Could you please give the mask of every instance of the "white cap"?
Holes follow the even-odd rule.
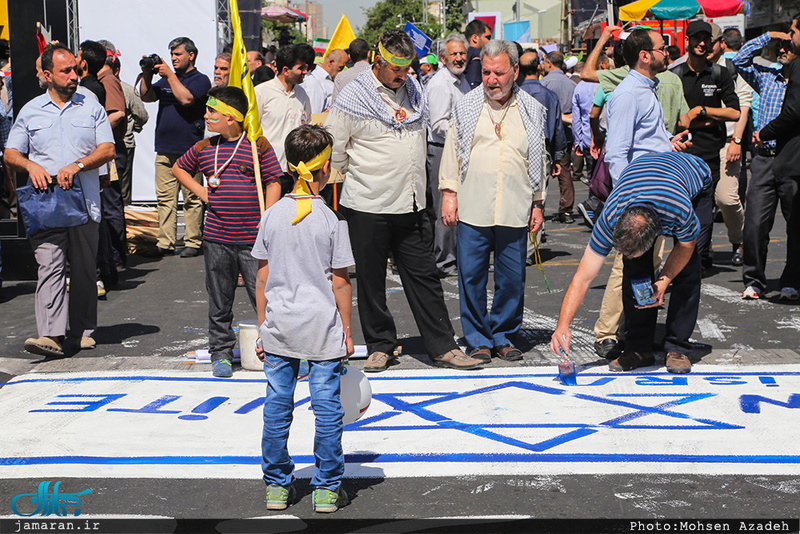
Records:
[[[578,58],[575,56],[570,56],[566,58],[565,58],[564,62],[565,66],[567,69],[571,69],[575,67],[576,66],[578,62]]]

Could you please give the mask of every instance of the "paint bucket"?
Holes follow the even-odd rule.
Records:
[[[257,357],[255,350],[256,341],[259,336],[257,320],[243,320],[238,323],[239,331],[239,343],[241,363],[242,368],[246,370],[263,371],[263,364]]]
[[[343,365],[340,379],[340,398],[344,411],[343,424],[346,425],[354,422],[361,418],[366,412],[371,402],[372,394],[371,387],[367,378],[359,369],[349,365]]]

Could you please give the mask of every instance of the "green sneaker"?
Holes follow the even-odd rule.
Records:
[[[267,488],[266,492],[267,506],[267,510],[282,510],[286,509],[288,505],[293,503],[296,494],[294,486],[283,487],[275,484],[270,484]]]
[[[331,513],[336,511],[340,508],[350,503],[347,495],[343,488],[339,487],[336,491],[325,488],[318,488],[313,491],[313,508],[315,512],[327,513]]]

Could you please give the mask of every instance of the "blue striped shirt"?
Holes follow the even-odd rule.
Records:
[[[765,47],[771,40],[767,32],[757,38],[746,42],[732,60],[738,72],[760,97],[758,114],[755,129],[760,130],[780,114],[785,94],[787,81],[782,74],[782,70],[756,63],[753,60],[757,51]],[[766,146],[772,148],[776,146],[775,140],[766,141]]]
[[[702,191],[711,186],[711,176],[709,167],[698,157],[683,153],[654,153],[642,155],[626,167],[606,202],[600,217],[594,227],[589,244],[592,250],[599,255],[608,255],[613,247],[613,227],[626,208],[636,205],[645,205],[653,209],[658,215],[661,235],[673,236],[680,241],[690,241],[696,238],[699,232],[699,221],[693,209],[692,201]]]

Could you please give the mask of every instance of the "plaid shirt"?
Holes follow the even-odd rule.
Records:
[[[786,90],[787,81],[782,74],[782,70],[756,63],[753,60],[756,52],[765,47],[770,41],[770,36],[766,33],[757,38],[746,42],[732,60],[738,72],[760,97],[759,111],[755,130],[760,130],[767,124],[777,117],[781,110]],[[765,142],[768,148],[775,148],[776,144],[775,140]]]

